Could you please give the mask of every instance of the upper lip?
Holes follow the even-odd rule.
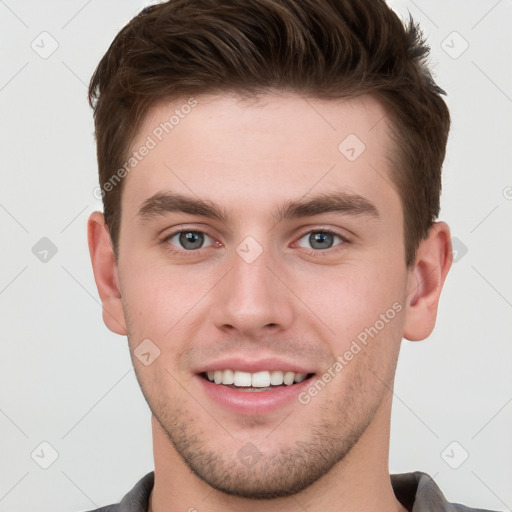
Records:
[[[219,370],[236,370],[250,373],[254,373],[262,371],[277,371],[301,373],[314,373],[311,369],[295,363],[276,358],[268,358],[256,360],[250,360],[240,357],[231,357],[206,364],[199,368],[196,373],[200,373]]]

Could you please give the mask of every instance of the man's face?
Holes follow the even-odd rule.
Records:
[[[328,471],[369,434],[371,424],[384,426],[389,419],[390,392],[404,324],[408,274],[405,262],[401,200],[391,184],[390,147],[384,109],[370,96],[348,101],[306,100],[297,95],[268,94],[261,102],[242,101],[232,96],[198,96],[198,104],[167,134],[154,130],[185,103],[180,101],[152,110],[131,149],[137,150],[151,137],[156,144],[126,178],[122,199],[118,276],[131,353],[146,339],[146,363],[160,353],[148,367],[133,356],[137,376],[160,432],[195,473],[217,490],[248,497],[284,496],[302,490]],[[269,385],[269,376],[278,384],[281,370],[286,379],[314,374],[298,384]],[[208,372],[230,383],[232,370],[237,386],[208,381]]]

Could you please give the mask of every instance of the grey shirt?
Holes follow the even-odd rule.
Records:
[[[472,508],[459,504],[454,504],[447,501],[439,488],[431,477],[421,472],[415,472],[391,475],[391,483],[396,497],[406,509],[412,512],[492,512],[487,510]],[[120,503],[100,508],[89,512],[147,512],[149,497],[153,487],[154,479],[154,472],[150,472],[139,481],[124,497]]]

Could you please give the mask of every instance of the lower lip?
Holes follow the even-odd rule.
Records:
[[[213,383],[198,375],[195,375],[207,395],[222,406],[237,414],[252,415],[258,415],[273,412],[281,408],[294,401],[298,401],[298,397],[299,393],[310,385],[311,378],[305,380],[299,383],[287,386],[279,386],[267,391],[242,391],[222,385]]]

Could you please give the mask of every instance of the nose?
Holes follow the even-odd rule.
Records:
[[[225,332],[237,333],[245,337],[254,339],[263,336],[285,331],[292,325],[294,317],[293,296],[278,277],[278,270],[280,266],[276,258],[271,255],[269,251],[264,250],[254,262],[243,258],[243,254],[234,252],[230,262],[232,266],[230,271],[222,281],[218,287],[212,312],[213,321],[217,328]]]

